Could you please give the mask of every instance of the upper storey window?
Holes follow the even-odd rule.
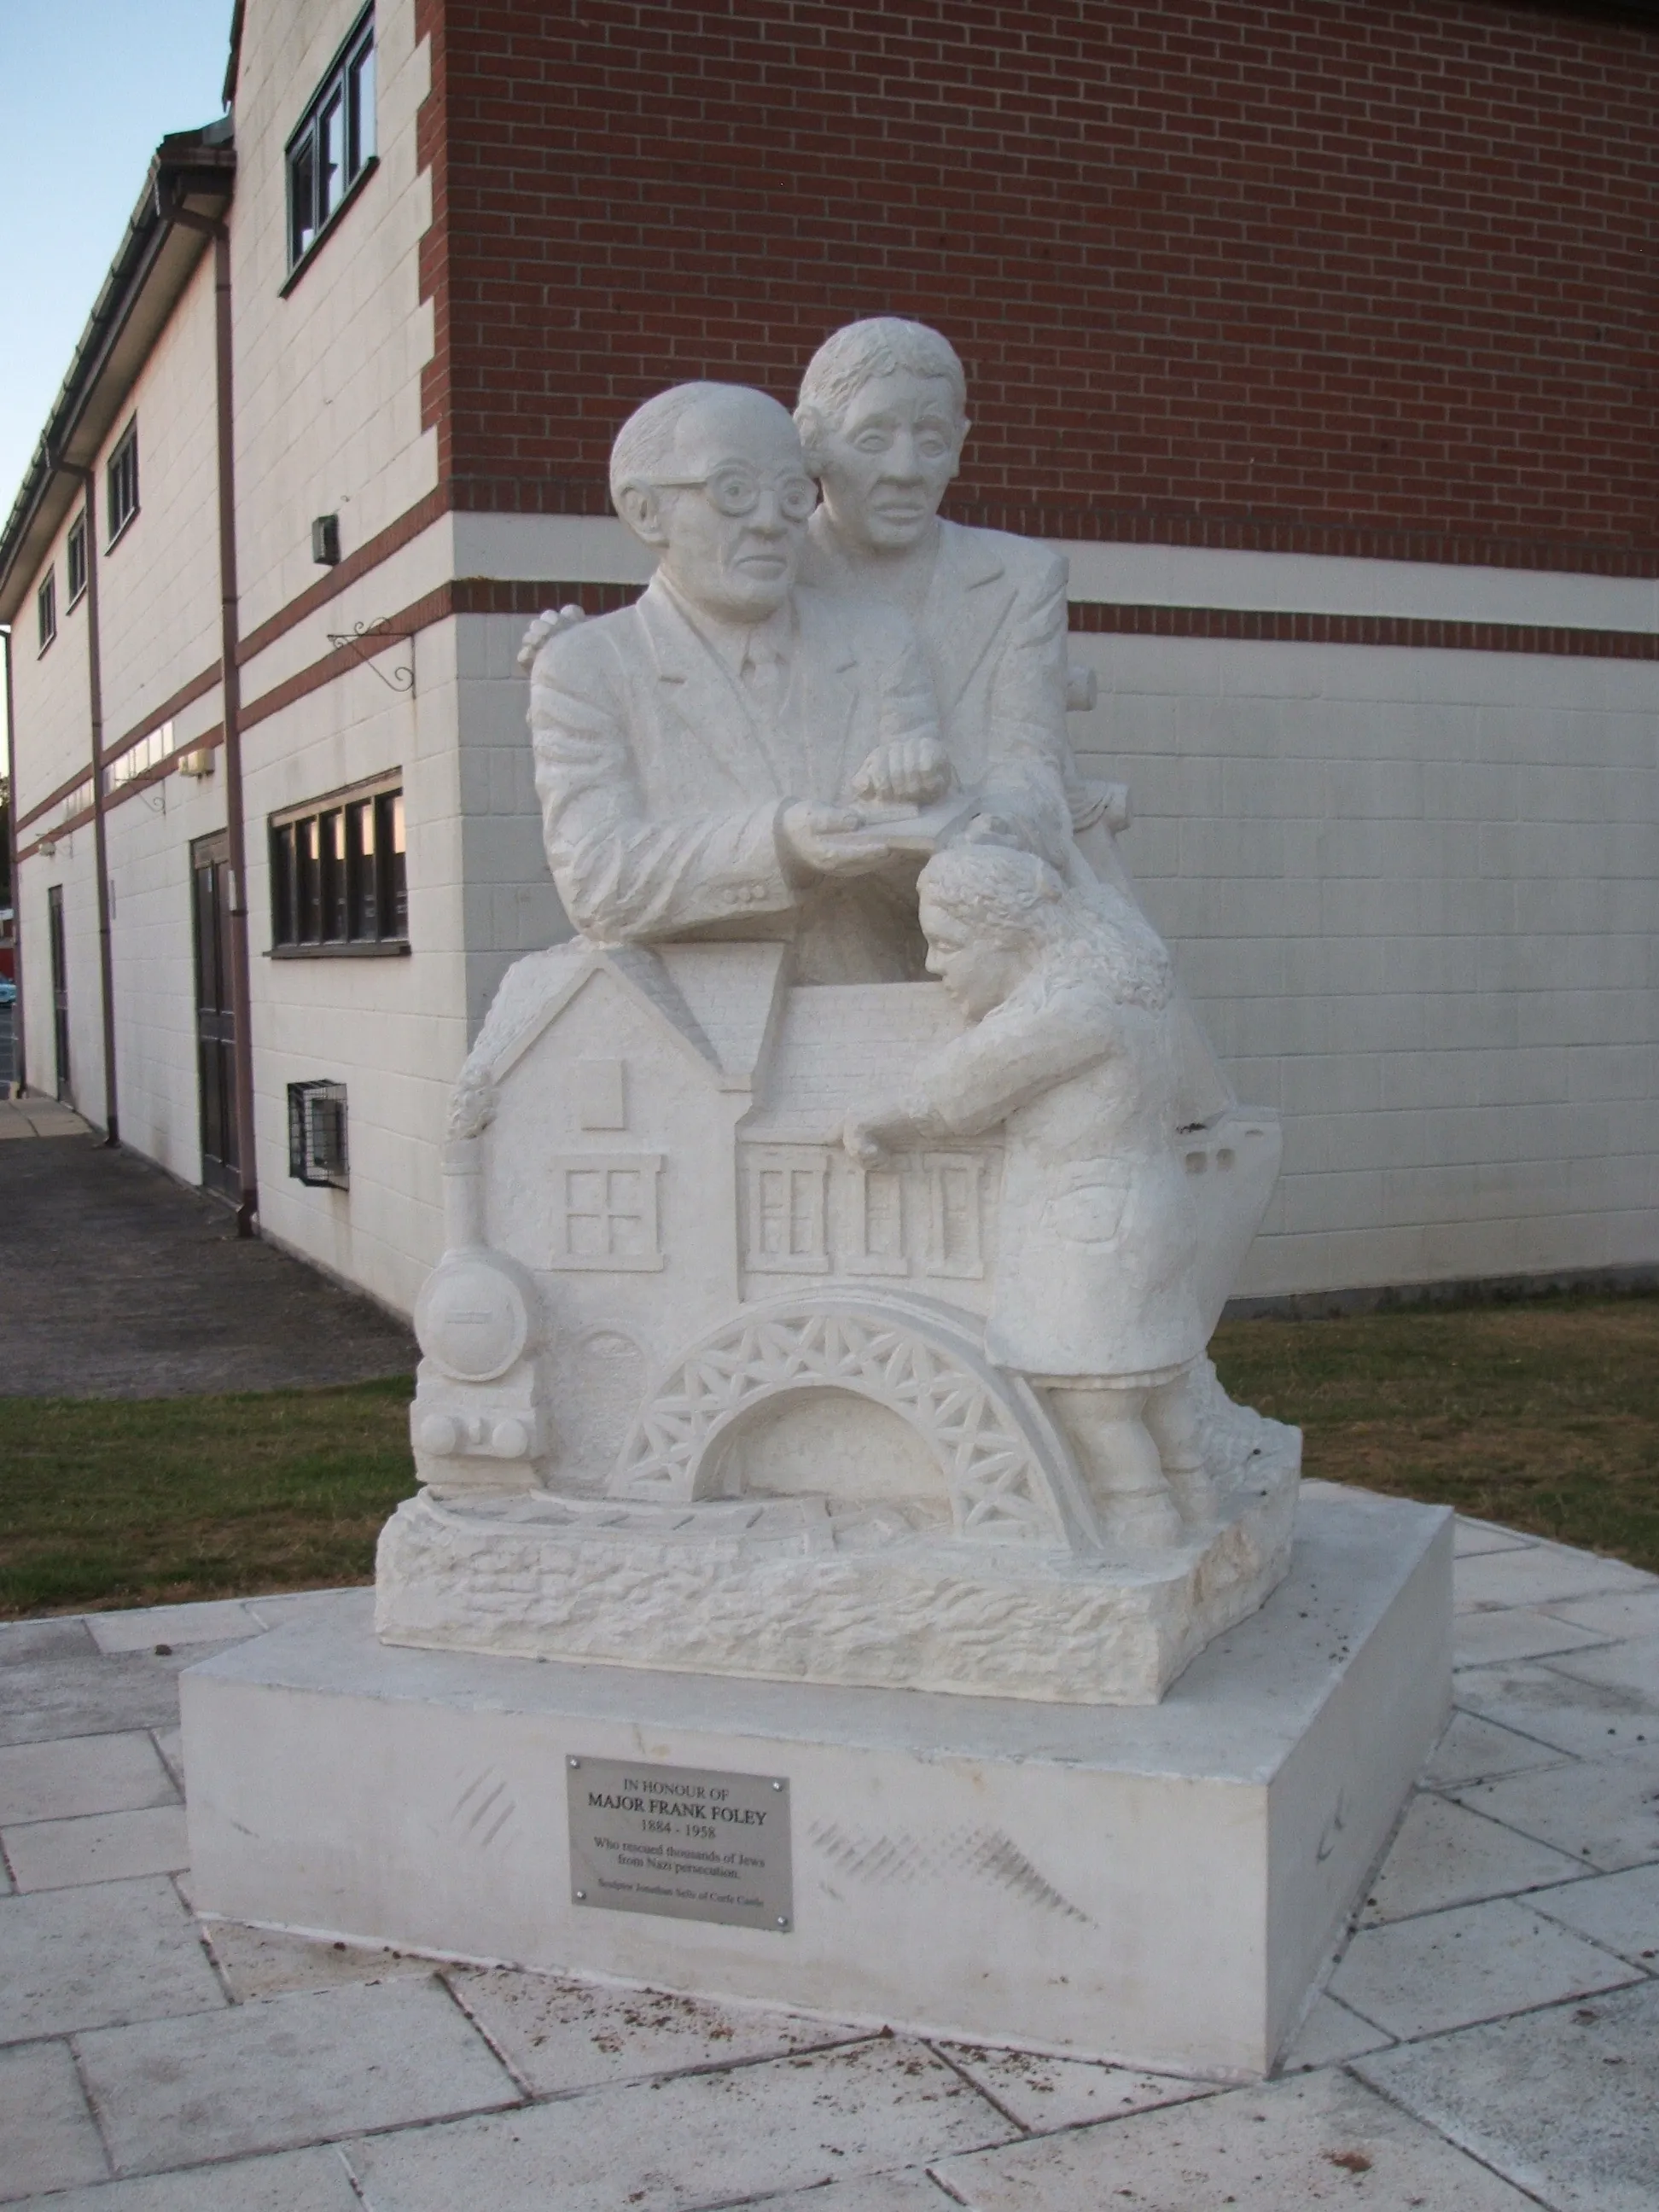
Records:
[[[84,511],[70,526],[66,541],[66,562],[69,605],[72,608],[86,590],[88,577],[87,554],[87,519]]]
[[[57,633],[57,612],[55,570],[49,568],[37,592],[37,614],[39,634],[39,650],[43,653],[53,641]]]
[[[110,456],[106,471],[107,489],[108,541],[112,546],[139,510],[138,453],[136,418],[128,424]]]
[[[359,19],[335,58],[287,147],[289,252],[289,270],[295,272],[343,209],[354,189],[373,164],[375,138],[374,24],[372,7]]]

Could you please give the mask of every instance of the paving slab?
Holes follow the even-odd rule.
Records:
[[[0,1828],[24,1822],[129,1810],[177,1802],[179,1794],[149,1732],[128,1731],[111,1735],[0,1747]]]
[[[1547,1608],[1560,1619],[1612,1638],[1622,1639],[1659,1638],[1659,1587],[1607,1596],[1564,1601]]]
[[[1628,1751],[1614,1758],[1575,1764],[1457,1787],[1455,1800],[1604,1873],[1659,1859],[1659,1745]]]
[[[795,2191],[782,2197],[768,2197],[764,2201],[765,2212],[950,2212],[960,2204],[923,2169],[909,2168]]]
[[[1037,2133],[1088,2124],[1215,2093],[1215,2085],[1186,2078],[1151,2074],[1117,2066],[1050,2057],[1020,2051],[989,2050],[970,2045],[939,2045],[940,2051],[1006,2112],[1024,2128]]]
[[[1304,2022],[1282,2058],[1277,2070],[1284,2075],[1337,2065],[1363,2053],[1388,2046],[1393,2039],[1323,1991],[1315,1999]]]
[[[1540,2012],[1356,2062],[1362,2076],[1558,2212],[1651,2212],[1659,2199],[1659,1986],[1650,1983],[1592,2002]]]
[[[1607,1638],[1542,1610],[1518,1607],[1458,1611],[1454,1622],[1454,1667],[1460,1669],[1604,1646]]]
[[[1559,1749],[1468,1711],[1457,1709],[1420,1778],[1426,1786],[1441,1786],[1494,1777],[1540,1765],[1559,1764],[1562,1755]]]
[[[122,2179],[95,2189],[75,2190],[51,2200],[49,2212],[365,2212],[337,2150],[316,2148],[246,2160],[215,2164],[149,2179]],[[466,2212],[487,2212],[482,2200],[475,2198]]]
[[[9,1666],[27,1659],[87,1656],[95,1650],[82,1616],[73,1615],[0,1623],[0,1675]]]
[[[176,1725],[178,1719],[177,1666],[164,1658],[131,1656],[118,1662],[99,1654],[83,1632],[78,1649],[9,1660],[0,1650],[0,1744],[33,1742]]]
[[[188,1868],[190,1858],[184,1806],[176,1802],[155,1808],[39,1822],[0,1831],[0,1838],[20,1893],[104,1882]]]
[[[860,2045],[650,2084],[623,2085],[484,2119],[388,2136],[346,2146],[348,2160],[373,2212],[445,2212],[480,2202],[478,2176],[489,2174],[488,2212],[686,2212],[906,2166],[1012,2137],[1016,2129],[923,2045],[885,2037]]]
[[[1530,1906],[1633,1964],[1659,1972],[1659,1865],[1650,1864],[1610,1875],[1591,1876],[1560,1888],[1534,1893],[1527,1899]]]
[[[1362,1925],[1376,1924],[1571,1879],[1580,1870],[1567,1855],[1438,1796],[1420,1793],[1413,1802],[1358,1917]]]
[[[343,1942],[320,1941],[224,1922],[210,1921],[203,1924],[204,1938],[234,2001],[240,2002],[291,1991],[323,1989],[397,1978],[418,1978],[433,1974],[433,1961],[387,1948],[349,1946]]]
[[[939,2162],[933,2169],[958,2202],[973,2212],[1291,2212],[1291,2208],[1352,2206],[1368,2211],[1536,2212],[1533,2203],[1412,2117],[1339,2072],[1312,2073],[980,2155]]]
[[[1455,1524],[1454,1547],[1455,1558],[1472,1557],[1492,1552],[1530,1548],[1540,1540],[1498,1525],[1458,1516]]]
[[[1454,1577],[1455,1603],[1461,1608],[1483,1604],[1507,1607],[1534,1607],[1583,1596],[1659,1587],[1659,1578],[1616,1559],[1551,1544],[1540,1544],[1525,1549],[1485,1554],[1457,1563]]]
[[[1628,1964],[1516,1902],[1500,1899],[1358,1932],[1331,1977],[1330,1991],[1354,2011],[1398,2039],[1417,2038],[1618,1985],[1633,1978]]]
[[[1454,1690],[1460,1711],[1472,1711],[1569,1755],[1594,1759],[1659,1742],[1659,1707],[1624,1686],[1584,1682],[1553,1663],[1472,1670],[1458,1676]]]
[[[504,2105],[519,2094],[506,2072],[435,1978],[278,1996],[219,2013],[97,2030],[76,2037],[75,2045],[92,2101],[118,2172],[152,2172],[178,2165],[300,2146],[367,2129],[388,2127]]]
[[[868,2029],[811,2020],[802,2015],[643,1990],[629,1990],[523,1972],[453,1970],[446,1976],[459,2001],[510,2066],[536,2094],[556,2094],[692,2069],[775,2056],[868,2038]]]
[[[282,1594],[241,1601],[264,1629],[276,1627],[319,1605],[325,1605],[342,1595],[341,1587]]]
[[[1585,1651],[1563,1656],[1556,1664],[1557,1671],[1575,1680],[1603,1687],[1625,1690],[1639,1699],[1650,1710],[1659,1714],[1659,1638],[1648,1638],[1620,1643],[1595,1651]]]
[[[182,1794],[184,1787],[184,1772],[181,1727],[175,1727],[149,1730],[151,1739],[171,1778]]]
[[[98,1650],[108,1655],[214,1643],[227,1644],[260,1632],[264,1625],[246,1604],[235,1599],[90,1613],[85,1617],[87,1627]]]
[[[0,2043],[55,2035],[115,2022],[148,2021],[171,2014],[220,2012],[228,2002],[195,1927],[171,1881],[156,1876],[0,1899]]]
[[[413,1373],[416,1350],[405,1325],[261,1240],[238,1238],[231,1210],[205,1194],[188,1190],[136,1153],[80,1136],[0,1146],[0,1395],[142,1397],[308,1387]]]
[[[15,2202],[50,2191],[105,2179],[110,2169],[81,2088],[71,2054],[64,2042],[54,2041],[0,2049],[0,2203]]]

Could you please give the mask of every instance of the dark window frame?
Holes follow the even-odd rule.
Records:
[[[48,568],[37,589],[36,597],[39,637],[38,657],[46,652],[54,641],[58,633],[55,568],[54,564]]]
[[[395,770],[271,814],[268,826],[272,958],[402,957],[411,951],[408,932],[407,861],[402,771]]]
[[[106,550],[112,550],[140,513],[137,424],[135,414],[111,451],[106,470],[108,534]]]
[[[85,508],[70,526],[65,542],[67,599],[65,611],[72,611],[86,592],[88,580],[88,524]]]
[[[288,276],[281,294],[287,295],[377,167],[377,56],[374,10],[371,0],[337,50],[284,149],[285,213]]]

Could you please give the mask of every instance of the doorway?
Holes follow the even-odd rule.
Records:
[[[55,1060],[56,1096],[62,1103],[73,1103],[70,1075],[69,1012],[66,946],[62,884],[56,884],[48,889],[48,931],[52,997]]]
[[[191,846],[197,1040],[203,1186],[234,1200],[240,1197],[234,1065],[234,1024],[231,982],[229,910],[230,878],[228,836],[223,833],[193,842]]]

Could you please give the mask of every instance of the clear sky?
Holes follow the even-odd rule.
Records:
[[[213,121],[220,115],[232,0],[0,0],[0,204],[9,211],[0,234],[0,520],[9,512],[73,352],[144,181],[150,157],[163,134]]]

